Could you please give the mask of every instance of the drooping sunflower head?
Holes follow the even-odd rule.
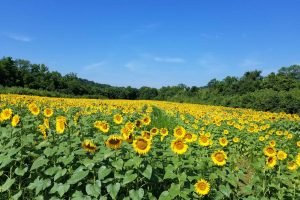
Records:
[[[184,127],[180,126],[178,126],[175,128],[174,129],[173,133],[176,138],[184,138],[184,137],[186,133],[186,129],[185,131]]]
[[[227,154],[222,150],[217,150],[219,151],[215,151],[211,156],[212,160],[216,165],[221,166],[225,165],[226,163],[227,158]]]
[[[53,110],[49,108],[46,108],[44,111],[44,116],[49,117],[51,117],[53,114]]]
[[[137,119],[135,122],[135,126],[138,128],[141,128],[143,123],[141,120]]]
[[[287,157],[287,153],[283,152],[285,151],[280,150],[277,152],[277,156],[278,160],[285,160]]]
[[[148,131],[142,131],[141,133],[142,137],[148,140],[152,140],[152,136],[150,132]]]
[[[228,145],[228,140],[224,137],[220,138],[219,139],[219,144],[224,147]]]
[[[118,114],[115,114],[113,117],[113,119],[114,123],[119,124],[121,124],[123,122],[123,118],[122,115]]]
[[[291,171],[293,171],[297,169],[298,167],[298,165],[293,161],[289,162],[288,161],[287,168]]]
[[[20,121],[20,119],[19,115],[14,115],[12,119],[11,124],[13,127],[16,127]]]
[[[277,160],[276,156],[270,156],[272,157],[267,157],[266,159],[266,163],[267,167],[271,169],[271,168],[275,168],[273,167],[277,164]]]
[[[66,123],[67,120],[66,117],[62,116],[60,116],[56,118],[56,129],[57,133],[61,134],[65,131]]]
[[[173,140],[171,143],[171,149],[174,153],[179,154],[183,154],[187,151],[188,147],[188,145],[183,141],[185,140],[178,138],[180,139]]]
[[[151,141],[146,139],[142,137],[138,137],[134,140],[133,141],[133,147],[135,151],[139,154],[145,154],[149,152],[151,147]]]
[[[195,142],[197,139],[197,135],[194,134],[189,132],[186,132],[185,136],[184,137],[185,142],[190,143]]]
[[[269,144],[271,147],[275,147],[276,145],[276,141],[275,140],[271,140],[269,143]]]
[[[106,141],[105,143],[107,147],[115,149],[117,149],[121,147],[123,139],[123,137],[119,135],[111,135]]]
[[[271,146],[268,146],[263,149],[265,150],[263,150],[265,155],[269,157],[273,157],[276,156],[276,149],[275,148]]]
[[[203,196],[208,194],[210,190],[210,185],[206,180],[202,179],[198,180],[196,184],[194,186],[195,190],[199,195]]]
[[[82,144],[83,149],[88,152],[92,153],[96,151],[97,147],[96,146],[91,140],[87,139],[85,139]]]

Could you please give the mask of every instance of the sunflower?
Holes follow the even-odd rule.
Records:
[[[142,119],[143,125],[149,125],[151,122],[151,118],[148,116],[146,116]]]
[[[122,137],[123,135],[123,140],[127,140],[130,136],[131,135],[131,131],[126,128],[127,127],[122,127],[120,132],[121,132]]]
[[[44,115],[47,117],[51,117],[53,114],[53,110],[49,108],[46,108],[44,111]]]
[[[187,132],[184,137],[185,142],[189,143],[194,142],[197,140],[197,135],[193,134],[194,133]]]
[[[87,139],[85,139],[82,144],[83,149],[88,152],[92,153],[96,151],[97,147],[96,146],[91,140]]]
[[[118,135],[111,135],[106,141],[105,143],[107,145],[105,146],[115,149],[121,148],[120,147],[122,143],[122,138],[123,140],[122,136]]]
[[[217,150],[219,151],[215,151],[211,156],[212,160],[216,165],[221,166],[225,165],[226,163],[227,157],[226,153],[222,150]]]
[[[1,116],[2,120],[7,120],[11,118],[13,111],[12,113],[12,109],[8,108],[3,110],[2,109]]]
[[[198,180],[196,184],[194,186],[195,190],[199,195],[203,196],[208,194],[210,190],[210,185],[206,180],[202,179]]]
[[[135,122],[135,126],[138,128],[141,128],[142,127],[142,123],[144,123],[140,120],[138,118]]]
[[[171,144],[171,148],[174,153],[179,154],[184,154],[187,150],[188,149],[188,145],[186,144],[185,143],[182,139],[175,139],[177,140],[173,140]]]
[[[113,117],[113,121],[117,124],[121,124],[123,122],[123,118],[122,115],[118,114],[115,114]]]
[[[66,125],[66,120],[68,119],[64,118],[66,117],[60,116],[56,118],[56,129],[57,133],[62,134],[64,132]]]
[[[173,133],[176,138],[183,138],[185,136],[186,132],[186,130],[181,126],[176,126],[178,127],[174,128]]]
[[[44,119],[44,123],[43,123],[46,128],[49,129],[50,129],[50,125],[49,120],[50,119],[46,118]]]
[[[263,150],[265,155],[269,157],[277,156],[276,155],[276,149],[274,147],[270,146],[266,147],[265,146],[264,150]]]
[[[46,129],[47,128],[43,125],[39,125],[38,127],[40,132],[42,133],[44,140],[47,138]]]
[[[19,115],[14,115],[12,119],[11,123],[13,127],[16,127],[19,122],[20,122],[20,118]]]
[[[101,131],[105,133],[107,133],[108,132],[110,127],[108,123],[105,121],[95,121],[94,123],[94,127],[95,127]]]
[[[264,136],[260,136],[259,138],[259,142],[260,140],[261,142],[265,140],[265,137]]]
[[[300,166],[300,153],[298,153],[295,160],[297,165]]]
[[[199,144],[202,146],[209,146],[213,143],[212,142],[209,137],[208,137],[205,135],[200,135],[199,140]]]
[[[39,107],[35,104],[33,103],[31,103],[28,107],[30,112],[34,115],[36,116],[39,115],[40,111]]]
[[[277,164],[277,160],[276,156],[270,156],[272,157],[267,157],[266,160],[266,164],[268,168],[275,168],[273,167]]]
[[[240,140],[240,138],[236,137],[234,137],[233,140],[234,143],[238,143]]]
[[[219,139],[219,144],[223,147],[227,146],[228,144],[228,140],[224,137],[220,138]]]
[[[152,136],[150,132],[148,131],[142,131],[141,133],[142,137],[148,140],[152,140]]]
[[[223,132],[224,135],[227,135],[229,132],[226,128]]]
[[[138,137],[134,140],[133,141],[133,147],[135,151],[139,154],[144,154],[148,153],[151,147],[151,141],[146,139],[142,137]]]
[[[291,161],[292,162],[288,162],[287,167],[289,170],[293,171],[297,169],[298,167],[298,166],[295,162]]]
[[[285,152],[281,150],[277,152],[277,158],[280,160],[285,160],[287,157],[287,153],[285,153]]]
[[[168,135],[168,129],[164,128],[161,128],[160,130],[160,134],[165,137],[166,136]],[[299,143],[300,143],[300,142],[299,141]]]
[[[269,144],[271,147],[275,147],[276,145],[276,141],[275,140],[271,140],[269,143]]]
[[[300,146],[300,141],[296,141],[298,142],[296,143],[299,148]]]
[[[133,132],[135,127],[135,124],[132,122],[127,122],[125,125],[125,127],[129,130],[131,131],[129,132]]]
[[[155,135],[159,134],[159,130],[155,127],[151,129],[150,132],[152,136],[157,136]]]
[[[288,134],[287,137],[287,139],[292,139],[293,137],[293,135],[292,134]]]

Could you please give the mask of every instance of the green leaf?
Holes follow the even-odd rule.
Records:
[[[133,189],[129,191],[129,195],[132,200],[141,200],[143,198],[144,194],[144,190],[141,188],[138,190],[133,190]]]
[[[120,183],[115,183],[117,184],[110,184],[106,187],[107,191],[110,195],[112,198],[112,199],[116,199],[118,193],[120,189]]]
[[[116,170],[121,170],[123,166],[124,161],[122,159],[118,159],[117,161],[112,162],[112,166],[116,168]]]
[[[2,160],[1,158],[0,164],[1,162],[0,169],[1,169],[8,165],[11,161],[13,161],[13,159],[12,159],[8,156],[5,156]]]
[[[151,165],[147,165],[147,166],[143,173],[142,173],[144,177],[145,177],[150,180],[151,179],[152,171],[152,166]]]
[[[40,177],[37,177],[32,184],[31,182],[27,188],[31,190],[35,189],[35,195],[37,196],[39,192],[47,188],[47,187],[51,186],[51,180],[49,179],[40,179]]]
[[[57,171],[63,169],[60,167],[53,166],[55,167],[51,167],[49,168],[45,171],[44,172],[46,175],[53,176]]]
[[[106,166],[101,166],[99,170],[98,171],[98,177],[101,181],[102,180],[110,174],[112,170],[111,168],[107,168]]]
[[[69,184],[55,183],[54,184],[54,185],[51,189],[49,193],[52,194],[56,192],[60,195],[61,198],[68,190],[69,190],[70,186]]]
[[[181,185],[172,183],[171,186],[168,191],[170,195],[171,198],[173,199],[180,194],[180,186]]]
[[[219,190],[220,188],[220,190],[226,197],[230,197],[231,191],[231,190],[228,185],[224,186],[225,185],[220,185]]]
[[[33,163],[31,167],[30,171],[37,169],[42,166],[47,164],[49,160],[41,156],[42,157],[37,158]]]
[[[22,190],[21,190],[13,196],[12,197],[13,200],[17,200],[21,197],[22,193]]]
[[[86,188],[86,191],[88,195],[96,197],[96,198],[100,195],[101,189],[98,185],[87,184],[85,190]]]
[[[5,183],[1,186],[0,187],[0,192],[4,192],[8,190],[9,190],[10,187],[14,184],[15,180],[16,179],[12,178],[14,179],[8,178]]]
[[[89,173],[89,171],[75,171],[71,177],[67,182],[69,184],[74,184],[85,178]]]
[[[163,191],[159,197],[159,200],[171,200],[171,198],[168,191],[164,191],[164,193]]]
[[[137,178],[137,174],[125,174],[125,176],[123,180],[123,185],[125,185],[133,181]]]
[[[24,174],[28,171],[28,167],[26,167],[22,169],[18,167],[17,167],[14,172],[15,172],[16,175],[20,176],[24,176]]]
[[[68,169],[63,169],[59,167],[59,171],[58,169],[54,177],[54,181],[55,181],[66,174],[67,170]]]

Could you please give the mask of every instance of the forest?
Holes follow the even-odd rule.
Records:
[[[282,67],[276,72],[272,72],[264,77],[261,70],[246,71],[242,77],[227,76],[222,80],[213,79],[204,86],[194,86],[190,87],[184,84],[179,84],[176,86],[165,86],[158,89],[144,86],[139,88],[129,87],[117,87],[80,78],[74,73],[70,73],[63,75],[59,72],[50,70],[45,64],[35,64],[23,59],[14,59],[11,57],[3,57],[0,61],[0,93],[9,93],[24,94],[57,97],[69,97],[111,99],[129,99],[133,100],[137,99],[160,100],[179,102],[194,103],[235,107],[248,108],[265,111],[293,113],[300,114],[300,65],[294,65],[286,67]]]

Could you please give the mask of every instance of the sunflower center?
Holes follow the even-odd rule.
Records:
[[[110,138],[109,143],[113,145],[117,145],[120,141],[119,139],[111,139]]]
[[[203,136],[202,138],[201,136],[201,140],[204,144],[205,143],[208,141],[207,137]]]
[[[206,189],[206,183],[202,182],[198,183],[198,186],[197,186],[199,190],[203,190],[202,191]]]
[[[185,135],[185,138],[188,139],[192,139],[192,135],[188,133],[188,134]]]
[[[273,148],[268,148],[267,151],[269,154],[273,154],[274,152]]]
[[[148,144],[146,140],[140,139],[136,142],[136,145],[139,149],[144,150],[146,149]]]
[[[215,157],[218,162],[220,162],[224,161],[224,155],[221,153],[217,153]]]
[[[175,145],[176,149],[180,150],[184,148],[184,143],[181,141],[177,141],[176,143],[175,141],[174,147]]]

